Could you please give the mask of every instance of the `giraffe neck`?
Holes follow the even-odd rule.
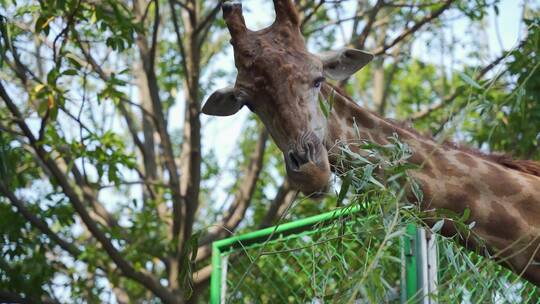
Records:
[[[328,150],[335,150],[341,144],[349,143],[358,141],[359,137],[363,140],[368,140],[380,144],[387,144],[389,137],[396,135],[402,140],[413,143],[420,142],[424,142],[429,143],[432,147],[435,144],[433,140],[427,138],[423,138],[414,132],[403,127],[396,123],[380,117],[376,114],[359,106],[348,97],[341,93],[335,88],[329,85],[325,85],[322,90],[322,93],[332,111],[328,115],[328,124],[325,141]]]
[[[437,144],[434,140],[420,135],[391,121],[382,118],[370,111],[358,106],[348,97],[326,84],[321,91],[327,102],[332,103],[332,110],[328,117],[328,123],[325,142],[330,155],[337,153],[338,145],[357,141],[359,132],[360,138],[382,144],[389,143],[388,137],[397,134],[398,138],[412,149],[412,155],[409,160],[420,167],[407,173],[420,185],[424,198],[422,202],[412,202],[418,204],[420,209],[437,214],[443,210],[450,210],[461,216],[467,208],[471,211],[467,223],[476,222],[472,232],[493,252],[501,252],[501,257],[509,257],[506,266],[517,272],[524,271],[524,277],[540,287],[540,228],[540,177],[506,167],[476,154],[463,151],[453,146]],[[447,220],[441,232],[444,236],[452,236],[456,234],[456,228],[452,221]],[[475,247],[474,241],[461,239],[464,245]],[[334,168],[337,164],[335,158],[329,157]],[[354,168],[341,168],[345,170]]]

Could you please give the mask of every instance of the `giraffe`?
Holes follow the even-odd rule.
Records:
[[[241,3],[225,2],[222,7],[225,21],[232,38],[235,64],[238,71],[235,85],[215,91],[204,104],[202,112],[208,115],[223,116],[232,115],[245,105],[260,118],[284,156],[287,177],[293,186],[307,195],[317,195],[325,192],[328,186],[331,172],[337,170],[335,155],[339,144],[358,139],[353,126],[360,130],[360,137],[381,144],[387,143],[390,136],[397,134],[412,150],[411,162],[420,167],[407,173],[418,182],[423,194],[423,202],[416,202],[422,211],[450,210],[462,215],[468,207],[470,214],[469,221],[475,222],[472,232],[480,238],[485,246],[499,257],[501,264],[540,287],[540,163],[485,155],[450,143],[438,144],[432,139],[359,106],[350,98],[329,83],[324,79],[343,80],[353,74],[371,61],[374,56],[361,50],[345,49],[318,54],[309,53],[299,27],[299,17],[291,0],[273,0],[277,18],[272,25],[259,31],[252,31],[247,28],[243,17]],[[452,221],[445,221],[440,233],[451,237],[457,233]],[[329,114],[325,115],[319,106],[319,97],[328,100],[331,96],[333,105]],[[461,240],[464,246],[475,248],[476,241]]]

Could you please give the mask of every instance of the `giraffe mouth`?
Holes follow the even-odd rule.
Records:
[[[331,173],[326,149],[318,137],[312,132],[304,132],[295,142],[290,145],[288,150],[284,152],[284,156],[288,179],[294,187],[303,192],[304,194],[313,198],[321,198],[326,193]]]

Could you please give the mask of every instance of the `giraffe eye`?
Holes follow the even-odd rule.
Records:
[[[315,88],[320,88],[322,84],[325,80],[325,78],[321,76],[321,77],[316,78],[313,85],[314,85]]]

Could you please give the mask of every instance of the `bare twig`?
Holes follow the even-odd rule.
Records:
[[[425,17],[421,20],[417,22],[411,27],[405,30],[401,33],[393,40],[388,44],[382,46],[373,51],[374,55],[379,55],[384,54],[387,50],[391,48],[401,41],[417,31],[426,24],[439,17],[442,13],[448,9],[455,0],[446,0],[442,6],[438,9]]]
[[[209,27],[214,20],[221,7],[221,3],[218,1],[214,8],[208,12],[204,18],[200,21],[194,31],[195,34],[197,34],[204,30],[205,28]]]
[[[8,198],[11,203],[17,210],[31,225],[37,229],[42,233],[46,235],[55,243],[70,254],[75,257],[79,256],[81,252],[77,247],[61,238],[55,233],[50,229],[48,224],[26,208],[25,204],[19,199],[15,195],[12,191],[9,191],[8,187],[3,183],[5,182],[0,182],[0,193],[7,198]]]
[[[159,2],[158,0],[154,0],[155,6],[154,11],[155,9],[155,14],[154,19],[152,37],[151,46],[149,54],[149,57],[151,66],[154,66],[155,62],[157,39],[159,27],[160,20],[159,9]]]
[[[292,189],[287,179],[286,178],[279,188],[277,193],[275,197],[272,201],[268,210],[260,224],[259,228],[265,228],[271,226],[276,218],[281,218],[282,214],[295,199],[297,194],[296,190]]]
[[[184,73],[187,73],[188,70],[186,60],[186,54],[185,47],[183,41],[183,36],[180,30],[179,21],[179,19],[176,13],[176,9],[174,5],[174,3],[179,3],[179,1],[171,0],[169,0],[169,5],[170,7],[174,30],[177,38],[177,42],[180,53],[180,59]],[[185,77],[185,81],[187,82],[188,86],[190,86],[189,80],[190,81],[189,77]]]
[[[358,36],[354,44],[356,48],[363,49],[368,36],[371,31],[372,26],[376,19],[376,17],[378,13],[383,6],[384,2],[384,0],[377,0],[376,4],[372,8],[369,13],[367,22],[362,31]]]
[[[303,18],[301,22],[300,27],[301,31],[304,28],[305,24],[309,22],[326,1],[324,0],[319,0],[319,2],[313,8],[308,15],[307,15]]]
[[[460,87],[455,89],[452,93],[443,98],[440,102],[432,105],[423,110],[416,112],[409,118],[413,121],[419,120],[424,118],[430,115],[434,112],[448,105],[464,92]],[[478,81],[482,79],[487,73],[503,61],[509,54],[505,52],[479,71],[479,73],[475,76],[475,80]],[[526,42],[526,40],[522,40],[515,48],[516,49],[522,47]]]
[[[197,261],[205,259],[210,255],[211,249],[211,242],[228,235],[235,230],[243,219],[246,211],[250,204],[260,173],[262,169],[264,154],[268,137],[268,133],[265,128],[261,128],[256,146],[253,153],[250,157],[250,161],[244,172],[244,178],[241,183],[239,189],[236,191],[235,198],[227,213],[220,222],[214,225],[212,230],[200,241],[201,246],[199,247],[197,255]]]
[[[57,41],[63,36],[66,36],[60,47],[60,50],[64,47],[67,37],[69,30],[72,26],[75,20],[75,15],[77,12],[80,6],[81,1],[79,0],[78,0],[76,5],[72,12],[68,16],[66,25],[61,31],[55,38],[53,41],[53,46],[52,44],[53,52],[53,60],[57,66],[59,65],[61,57],[58,57],[58,54],[56,46]]]

